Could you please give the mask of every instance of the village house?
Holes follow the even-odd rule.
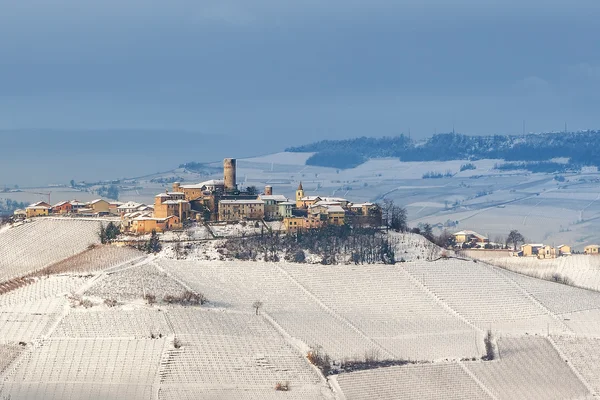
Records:
[[[135,212],[138,211],[145,211],[149,210],[148,206],[146,204],[129,201],[118,206],[117,210],[118,214],[122,215]]]
[[[27,218],[27,214],[26,210],[22,209],[16,209],[13,214],[16,219],[23,219]]]
[[[48,203],[41,201],[32,204],[25,209],[26,213],[26,217],[29,218],[44,216],[48,216],[52,208]]]
[[[548,245],[546,245],[538,249],[538,253],[537,254],[538,258],[543,259],[552,259],[557,258],[558,252],[558,250],[552,246]]]
[[[305,231],[306,227],[307,218],[303,217],[297,217],[292,216],[284,218],[283,223],[283,229],[288,233],[295,233],[299,231]]]
[[[185,194],[182,192],[166,192],[155,196],[154,213],[155,218],[163,219],[172,216],[177,216],[181,221],[189,219],[192,213],[190,203],[185,198]]]
[[[543,244],[523,244],[521,247],[521,252],[523,257],[526,257],[537,256],[539,252],[544,246]]]
[[[215,193],[223,193],[225,190],[225,185],[224,180],[207,180],[209,181],[202,182],[198,184],[186,185],[181,185],[180,182],[175,182],[173,185],[173,191],[178,192],[184,193],[185,199],[190,202],[206,196],[209,196]]]
[[[97,199],[87,203],[87,208],[90,209],[92,214],[101,215],[105,215],[109,214],[110,210],[110,203],[102,199]]]
[[[80,211],[81,210],[87,208],[87,207],[86,203],[81,202],[77,200],[72,200],[68,202],[71,204],[72,210],[75,213],[79,213]]]
[[[563,244],[557,247],[558,253],[560,256],[564,256],[571,255],[572,252],[571,247],[571,246]]]
[[[73,212],[73,209],[71,203],[67,201],[63,201],[56,204],[52,207],[52,213],[55,214],[69,214]]]
[[[114,202],[109,202],[109,213],[113,215],[119,215],[118,207],[119,207],[124,204],[124,203],[117,201],[112,201]]]
[[[130,226],[128,230],[132,233],[139,234],[144,234],[152,232],[152,231],[161,232],[174,229],[181,229],[181,223],[180,218],[174,215],[165,218],[161,218],[147,217],[141,216],[133,219]]]
[[[457,245],[465,243],[478,244],[484,244],[489,243],[489,239],[485,236],[471,230],[465,230],[454,233],[454,237]]]
[[[265,201],[256,199],[254,200],[221,200],[219,203],[219,221],[231,221],[254,220],[259,220],[264,218],[265,214]]]
[[[593,255],[598,255],[599,253],[600,246],[598,245],[589,245],[584,247],[584,254]]]
[[[280,204],[285,203],[289,203],[287,198],[282,195],[273,195],[271,186],[267,186],[264,191],[271,194],[263,194],[259,195],[258,199],[264,201],[264,212],[266,220],[278,220],[284,218],[288,214],[286,206],[283,208],[284,214],[281,213],[282,209],[281,210]],[[291,209],[290,212],[291,215]]]

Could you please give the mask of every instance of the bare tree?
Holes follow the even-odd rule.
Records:
[[[511,230],[506,240],[507,245],[508,244],[512,244],[513,246],[513,250],[516,251],[517,249],[518,244],[523,243],[524,243],[525,239],[524,239],[523,235],[516,230]]]
[[[263,302],[262,302],[258,300],[252,304],[252,306],[255,310],[256,315],[259,315],[259,308],[260,310],[263,306]]]

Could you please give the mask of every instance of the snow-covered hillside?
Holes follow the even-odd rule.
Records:
[[[179,260],[169,257],[172,247],[155,256],[107,245],[56,261],[25,284],[0,295],[0,398],[19,399],[298,399],[490,399],[572,398],[585,399],[600,395],[598,341],[600,337],[600,293],[528,277],[478,261],[429,257],[440,252],[417,235],[398,235],[396,244],[406,260],[393,265],[327,265],[303,263],[195,259]],[[335,375],[324,376],[306,357],[312,349],[332,358]],[[388,360],[412,360],[406,365],[353,371],[353,367],[369,360],[377,362]],[[496,358],[492,361],[482,361],[486,348],[483,336],[492,331]],[[183,301],[185,293],[203,294],[209,302],[198,304]],[[211,245],[200,241],[198,251]]]

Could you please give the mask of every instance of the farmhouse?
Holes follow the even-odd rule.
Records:
[[[72,200],[68,202],[71,204],[72,210],[72,211],[76,213],[83,209],[87,208],[87,207],[86,203],[81,202],[77,200]]]
[[[34,203],[29,206],[25,209],[26,213],[26,217],[29,218],[43,216],[48,216],[52,208],[48,203],[41,201],[40,202]]]
[[[589,245],[584,248],[584,253],[590,255],[598,255],[599,253],[600,246],[598,245]]]
[[[18,219],[22,219],[27,218],[27,214],[26,210],[20,209],[18,209],[14,211],[14,217]]]
[[[70,202],[66,201],[63,201],[56,204],[52,207],[52,213],[55,214],[68,214],[72,212],[72,206]]]
[[[130,232],[138,234],[142,234],[154,231],[159,232],[163,232],[167,230],[176,229],[181,228],[181,223],[179,218],[174,215],[165,218],[161,218],[145,217],[142,216],[135,218],[131,221]]]
[[[87,208],[89,208],[92,212],[94,214],[100,215],[104,215],[109,214],[110,208],[110,203],[102,199],[97,199],[87,203]]]
[[[522,256],[526,257],[533,256],[537,256],[539,252],[544,246],[543,244],[524,244],[521,246]]]
[[[474,231],[468,230],[465,230],[454,233],[454,237],[457,244],[470,243],[476,244],[477,243],[489,243],[489,239],[485,236],[478,233]]]
[[[563,244],[557,247],[558,253],[561,256],[571,255],[571,246]]]

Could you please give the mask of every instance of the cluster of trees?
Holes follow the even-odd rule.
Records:
[[[553,162],[549,161],[536,161],[534,162],[514,162],[498,164],[495,164],[494,168],[500,170],[526,170],[530,171],[534,173],[561,173],[569,171],[574,169],[574,165]]]
[[[451,171],[447,171],[444,173],[432,171],[429,171],[422,175],[422,179],[437,179],[449,177],[452,177],[453,175]]]
[[[116,239],[120,233],[120,229],[117,225],[112,222],[110,222],[105,226],[102,224],[98,233],[101,243],[104,244],[110,243]]]
[[[12,215],[16,209],[23,209],[28,206],[27,205],[26,203],[22,202],[15,201],[11,199],[8,199],[4,200],[0,199],[0,216],[3,215]]]
[[[423,143],[417,144],[403,134],[397,137],[369,138],[363,137],[354,139],[333,141],[329,140],[286,149],[291,152],[316,152],[310,159],[310,165],[315,165],[342,168],[353,167],[371,158],[384,157],[397,157],[404,161],[441,161],[465,159],[473,160],[486,158],[525,162],[542,161],[560,157],[570,158],[568,168],[575,169],[585,165],[600,166],[600,131],[587,131],[583,132],[529,134],[524,136],[512,135],[470,136],[454,133],[443,133],[434,135]]]
[[[353,168],[365,162],[370,158],[381,157],[398,157],[413,146],[411,140],[403,135],[394,137],[372,138],[362,137],[354,139],[342,140],[326,140],[302,146],[288,148],[286,151],[293,152],[314,152],[316,153],[307,160],[306,165],[322,166],[342,169]]]
[[[139,250],[145,252],[149,254],[154,253],[154,254],[159,253],[162,249],[162,245],[159,237],[156,231],[157,230],[153,230],[149,239],[149,240],[133,246]]]
[[[467,163],[462,165],[461,164],[460,171],[462,172],[468,170],[475,170],[476,168],[476,166],[472,163]]]
[[[334,264],[341,260],[354,262],[355,264],[368,263],[395,263],[395,246],[391,238],[375,228],[352,228],[346,225],[342,226],[329,225],[322,228],[282,236],[275,232],[267,231],[257,236],[228,239],[223,246],[228,255],[238,259],[247,260],[254,260],[261,256],[266,261],[278,262],[282,254],[287,261],[303,263],[306,258],[305,250],[320,256],[322,264]]]
[[[119,189],[118,187],[114,185],[109,185],[111,186],[103,186],[99,188],[97,192],[100,196],[105,197],[111,199],[118,200],[119,196]]]

